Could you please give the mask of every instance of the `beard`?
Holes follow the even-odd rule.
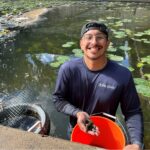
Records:
[[[96,61],[102,59],[106,57],[106,52],[102,52],[104,53],[100,53],[99,55],[90,54],[89,56],[89,54],[85,54],[86,57],[91,60]]]

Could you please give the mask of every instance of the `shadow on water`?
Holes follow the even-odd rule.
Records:
[[[4,43],[0,45],[0,91],[4,93],[10,93],[22,89],[27,85],[32,85],[33,83],[36,93],[34,99],[32,102],[40,104],[49,115],[51,120],[51,131],[50,135],[66,139],[66,130],[68,119],[68,117],[62,114],[57,112],[54,107],[52,101],[52,93],[54,89],[55,82],[57,74],[58,68],[54,68],[50,66],[50,63],[54,61],[55,56],[59,55],[72,56],[72,48],[79,48],[79,39],[81,26],[88,20],[97,20],[102,21],[112,28],[116,30],[121,29],[129,29],[134,32],[143,31],[149,29],[150,19],[150,11],[149,7],[139,3],[126,3],[92,2],[86,2],[77,2],[72,6],[64,6],[57,8],[53,9],[45,15],[43,20],[37,24],[29,28],[22,31],[14,38],[8,40]],[[123,51],[117,50],[115,53],[125,58],[122,62],[127,66],[131,66],[135,68],[133,75],[135,77],[141,77],[141,72],[136,66],[139,57],[143,57],[149,55],[149,50],[148,52],[149,45],[145,43],[131,40],[131,35],[120,38],[115,38],[111,31],[111,39],[115,47],[124,46],[128,46],[132,47],[132,51]],[[150,119],[149,113],[150,105],[149,100],[141,99],[144,112],[145,137],[145,142],[146,148],[150,148],[150,129],[149,131]],[[66,48],[62,47],[62,45],[69,41],[75,42],[74,47]],[[149,70],[149,66],[147,66],[141,71],[148,72]]]

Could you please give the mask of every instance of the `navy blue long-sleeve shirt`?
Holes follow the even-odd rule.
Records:
[[[66,114],[70,115],[70,122],[73,127],[76,123],[76,113],[80,111],[86,111],[89,115],[97,113],[104,112],[115,116],[119,103],[121,107],[122,112],[125,117],[125,119],[130,138],[131,143],[143,143],[143,118],[138,95],[136,91],[132,76],[128,69],[120,65],[115,62],[109,60],[107,64],[104,69],[97,71],[90,71],[85,64],[82,58],[78,58],[65,63],[61,66],[59,71],[57,80],[55,90],[53,94],[53,100],[57,110]]]

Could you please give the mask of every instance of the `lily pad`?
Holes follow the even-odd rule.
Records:
[[[150,97],[150,93],[149,90],[150,92],[150,87],[145,85],[140,85],[142,84],[138,85],[137,84],[136,88],[138,92],[139,93],[146,97]]]
[[[57,68],[62,64],[67,61],[70,60],[69,56],[57,56],[56,59],[56,61],[50,63],[50,66],[56,68]]]
[[[135,41],[139,42],[143,41],[141,39],[131,38],[131,39]]]
[[[83,55],[83,53],[81,49],[73,49],[72,52],[74,53],[75,57],[82,57]]]
[[[150,44],[150,40],[149,42],[146,38],[145,40],[143,40],[144,43],[149,44]]]
[[[118,27],[123,26],[123,22],[121,21],[117,21],[114,26]]]
[[[123,57],[121,56],[110,54],[108,54],[108,56],[111,60],[118,61],[123,61]]]
[[[150,74],[146,73],[145,75],[144,73],[144,77],[146,77],[149,81],[150,79]]]
[[[58,62],[63,63],[69,60],[70,59],[69,56],[58,56],[56,59]]]
[[[134,32],[129,29],[121,29],[119,30],[124,31],[127,35],[131,36],[133,33]]]
[[[68,42],[62,45],[62,47],[66,48],[71,47],[73,47],[71,46],[75,44],[75,42]]]
[[[144,62],[148,64],[150,64],[150,55],[149,55],[145,57],[143,57],[141,58],[142,62]]]
[[[134,68],[130,66],[130,67],[127,68],[132,72],[135,70]]]
[[[140,78],[134,78],[134,80],[135,84],[140,85],[140,84],[143,85],[150,86],[150,81]]]
[[[114,33],[116,38],[123,38],[127,36],[125,32],[121,31],[115,31],[112,33]]]
[[[140,68],[144,66],[144,63],[140,62],[138,62],[137,67]]]
[[[49,66],[56,68],[58,68],[61,64],[58,62],[54,62],[49,64],[51,65]]]
[[[119,48],[122,50],[127,51],[131,50],[131,47],[127,46],[120,46]]]
[[[107,50],[107,51],[112,52],[116,52],[117,50],[117,48],[113,47],[113,43],[111,42]]]
[[[146,30],[144,32],[145,35],[150,35],[150,29]]]
[[[122,22],[127,22],[128,23],[133,21],[130,19],[123,19]]]
[[[148,80],[147,80],[140,78],[134,78],[134,81],[136,85],[136,90],[137,88],[138,93],[142,94],[143,96],[150,97],[150,91],[149,93],[150,89],[150,81]]]

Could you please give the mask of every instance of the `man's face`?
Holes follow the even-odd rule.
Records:
[[[101,57],[106,57],[106,51],[109,45],[109,43],[110,43],[105,34],[96,29],[92,29],[92,30],[87,31],[83,36],[80,41],[80,46],[84,53],[84,57],[85,55],[88,59],[93,60],[97,60],[103,58]]]

